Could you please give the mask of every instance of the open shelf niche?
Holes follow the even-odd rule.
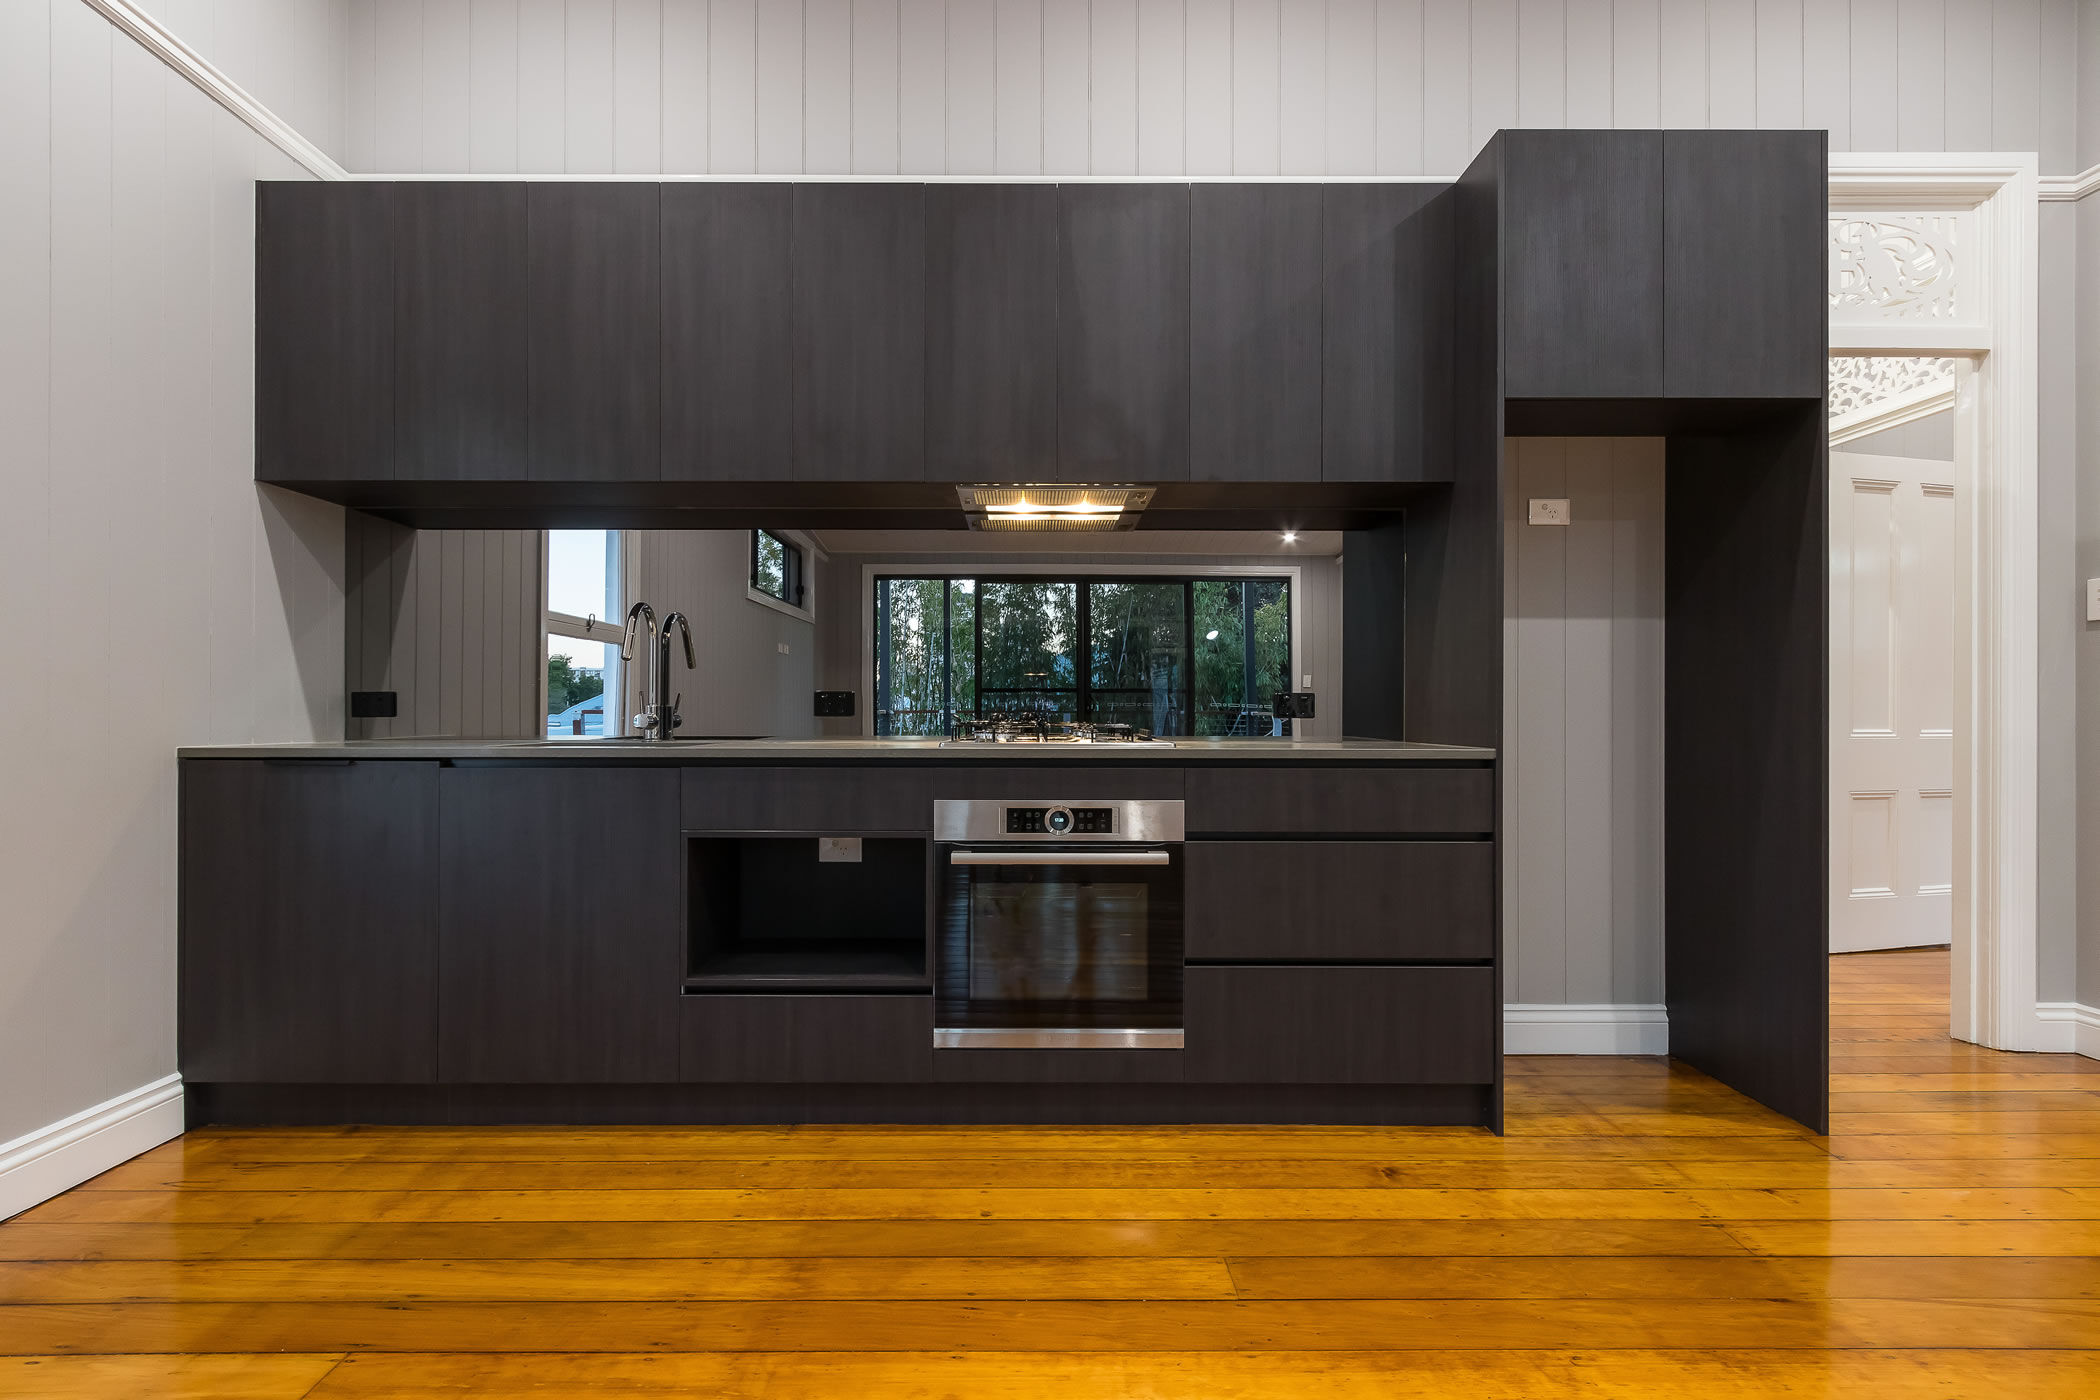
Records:
[[[927,958],[928,842],[918,838],[860,838],[858,859],[820,859],[821,838],[810,835],[691,836],[687,840],[687,992],[930,991]]]

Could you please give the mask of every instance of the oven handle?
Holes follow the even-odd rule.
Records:
[[[978,851],[957,849],[950,853],[950,864],[958,866],[1165,866],[1172,863],[1171,853],[1163,850],[1112,850],[1093,852],[1061,851]]]

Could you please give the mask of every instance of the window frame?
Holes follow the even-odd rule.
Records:
[[[868,697],[860,722],[863,737],[881,737],[876,734],[876,586],[881,579],[971,579],[980,583],[1019,580],[1047,576],[1085,583],[1119,581],[1281,580],[1287,584],[1291,601],[1288,639],[1290,688],[1296,691],[1303,659],[1304,590],[1302,564],[1130,564],[1102,561],[1086,564],[1002,561],[996,566],[972,568],[939,559],[863,565],[860,591],[861,693]],[[1191,628],[1187,663],[1191,705],[1195,680],[1194,635]],[[1306,738],[1301,726],[1314,721],[1294,721],[1292,733]]]
[[[548,735],[547,637],[556,636],[606,645],[612,649],[604,671],[605,695],[609,703],[601,727],[601,737],[621,737],[629,730],[625,699],[626,667],[618,654],[624,634],[626,601],[631,589],[630,567],[631,555],[626,530],[606,530],[608,595],[616,616],[606,618],[580,617],[548,606],[552,529],[540,530],[539,581],[541,656],[537,669],[539,722],[536,737],[543,740],[565,737]]]
[[[800,531],[759,528],[749,531],[747,557],[746,596],[750,601],[805,622],[815,623],[814,575],[813,562],[821,555],[815,543]],[[790,580],[798,599],[791,601],[760,588],[757,583],[759,539],[761,535],[772,538],[781,545],[790,563],[783,569],[784,583]]]

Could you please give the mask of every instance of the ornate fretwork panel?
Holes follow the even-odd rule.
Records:
[[[1834,421],[1881,403],[1938,384],[1955,376],[1958,361],[1951,357],[1879,356],[1833,356],[1830,360],[1829,414]]]
[[[1961,283],[1970,215],[1963,213],[1909,214],[1893,213],[1833,214],[1831,218],[1830,308],[1834,323],[1932,323],[1974,318],[1977,309],[1967,305]]]

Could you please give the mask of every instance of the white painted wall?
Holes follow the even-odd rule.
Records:
[[[188,743],[329,738],[342,733],[342,512],[252,483],[253,180],[297,176],[276,151],[76,0],[10,0],[0,7],[0,425],[0,607],[12,621],[14,667],[43,701],[13,707],[0,782],[0,1143],[168,1075],[175,1068],[175,747]]]
[[[152,17],[247,92],[339,162],[344,159],[349,118],[349,65],[352,0],[131,0],[135,7]]]
[[[2077,0],[352,0],[348,166],[394,172],[1021,174],[1455,174],[1500,127],[1828,127],[1834,150],[2041,150],[2045,173],[2072,167]]]

